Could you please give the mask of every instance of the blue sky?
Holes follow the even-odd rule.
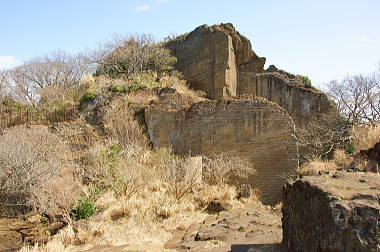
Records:
[[[240,32],[251,40],[255,52],[259,55],[267,58],[267,65],[274,64],[280,68],[290,72],[308,75],[317,86],[334,79],[341,79],[348,73],[366,73],[374,71],[380,61],[380,0],[233,0],[93,0],[0,0],[0,68],[11,67],[23,61],[60,48],[70,52],[77,52],[87,48],[97,47],[97,43],[105,40],[115,33],[152,33],[156,39],[161,39],[168,35],[188,32],[203,24],[213,24],[230,21]]]

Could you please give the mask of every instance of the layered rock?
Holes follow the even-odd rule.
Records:
[[[283,244],[287,247],[289,251],[380,251],[380,178],[379,174],[336,172],[333,174],[328,174],[321,176],[313,176],[305,177],[294,182],[287,184],[284,190],[283,207]]]
[[[231,24],[223,24],[210,27],[206,25],[197,28],[191,32],[167,43],[167,47],[171,50],[178,60],[176,68],[183,73],[185,78],[190,84],[193,89],[205,91],[210,99],[221,99],[225,97],[246,94],[254,94],[275,102],[288,111],[297,125],[303,125],[313,117],[320,113],[328,111],[332,106],[325,94],[305,84],[296,76],[279,71],[273,66],[266,71],[264,70],[265,58],[257,56],[252,49],[250,41],[239,33],[235,29]]]
[[[294,134],[294,123],[286,111],[276,104],[262,98],[249,96],[230,98],[218,101],[214,100],[205,100],[191,104],[183,97],[176,93],[172,93],[161,97],[160,101],[152,105],[145,110],[145,119],[150,139],[155,147],[171,147],[176,154],[204,155],[209,156],[220,153],[228,153],[249,161],[257,171],[256,175],[241,183],[248,183],[261,190],[264,203],[277,203],[281,198],[281,191],[288,175],[295,172],[297,168],[297,146]]]

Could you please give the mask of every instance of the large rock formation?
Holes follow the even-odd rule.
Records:
[[[380,176],[377,174],[359,173],[337,172],[333,174],[328,174],[321,176],[315,176],[305,177],[296,181],[297,182],[287,184],[284,190],[283,207],[283,244],[291,251],[380,251]]]
[[[265,58],[259,57],[255,54],[248,39],[243,36],[230,24],[223,24],[210,27],[206,25],[197,28],[188,34],[182,36],[167,43],[167,47],[171,50],[178,60],[176,68],[183,73],[185,78],[191,85],[193,89],[205,91],[210,99],[221,99],[225,97],[246,94],[252,94],[263,97],[271,101],[275,102],[288,111],[297,125],[303,125],[319,113],[325,112],[331,108],[331,104],[325,94],[308,85],[304,84],[301,80],[294,75],[283,73],[272,66],[268,71],[264,71]]]
[[[281,191],[288,175],[297,171],[297,147],[294,135],[294,123],[286,111],[276,104],[265,99],[251,96],[228,98],[220,101],[212,100],[206,100],[193,103],[177,93],[163,95],[160,100],[145,110],[145,120],[151,142],[157,147],[171,147],[176,154],[207,155],[222,153],[226,152],[240,157],[252,163],[257,172],[253,178],[249,178],[248,183],[261,189],[263,201],[267,203],[277,203],[281,198]]]

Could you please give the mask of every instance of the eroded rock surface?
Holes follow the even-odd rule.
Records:
[[[238,208],[225,212],[208,216],[202,223],[195,223],[185,230],[174,233],[173,238],[166,243],[166,248],[177,249],[180,251],[184,250],[199,251],[280,251],[280,244],[282,236],[281,225],[281,211],[271,209],[252,203],[243,208]]]
[[[262,98],[250,96],[230,98],[220,101],[206,100],[187,105],[186,99],[175,93],[162,96],[160,100],[145,110],[145,119],[150,139],[155,147],[171,147],[176,154],[209,155],[227,152],[250,162],[257,173],[247,180],[242,182],[259,188],[262,194],[263,203],[272,204],[281,200],[282,187],[286,182],[286,177],[297,171],[297,146],[294,134],[294,124],[287,112],[276,104]]]
[[[0,218],[0,251],[16,251],[24,245],[44,244],[49,240],[51,236],[56,234],[67,224],[59,217],[47,217],[36,214],[23,218]]]
[[[336,172],[319,176],[308,176],[291,183],[287,184],[284,190],[283,207],[283,243],[291,251],[380,251],[380,177],[378,174],[362,173]]]
[[[204,90],[210,99],[221,99],[225,97],[246,94],[252,94],[263,97],[271,101],[275,102],[288,111],[297,125],[304,125],[313,117],[319,113],[323,113],[329,110],[332,106],[326,95],[322,92],[304,83],[300,79],[293,75],[282,72],[273,66],[266,71],[264,70],[265,58],[257,56],[253,50],[250,41],[239,33],[231,24],[223,24],[211,26],[203,25],[188,34],[179,37],[167,43],[167,47],[171,50],[178,60],[176,68],[183,73],[186,80],[190,83],[192,88],[196,90]]]

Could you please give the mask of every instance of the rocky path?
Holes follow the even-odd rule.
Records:
[[[224,211],[212,213],[202,222],[192,224],[188,229],[174,232],[172,237],[161,250],[188,251],[260,251],[279,251],[279,245],[282,239],[281,213],[280,210],[273,210],[255,203],[251,203],[243,208],[232,209],[228,211]],[[36,215],[32,217],[24,219],[0,219],[0,251],[15,251],[25,242],[30,243],[30,239],[36,239],[42,243],[47,240],[48,236],[55,233],[61,228],[63,224],[59,222],[41,221],[41,216]],[[107,251],[130,251],[128,245],[119,247],[107,246],[94,247],[90,249],[78,249],[78,251],[94,252]]]
[[[187,230],[179,231],[173,234],[173,238],[166,243],[165,248],[169,249],[201,251],[232,251],[248,251],[279,251],[279,245],[282,239],[281,214],[279,210],[274,210],[253,204],[249,204],[245,208],[233,209],[229,211],[212,214],[201,223],[191,225]]]

